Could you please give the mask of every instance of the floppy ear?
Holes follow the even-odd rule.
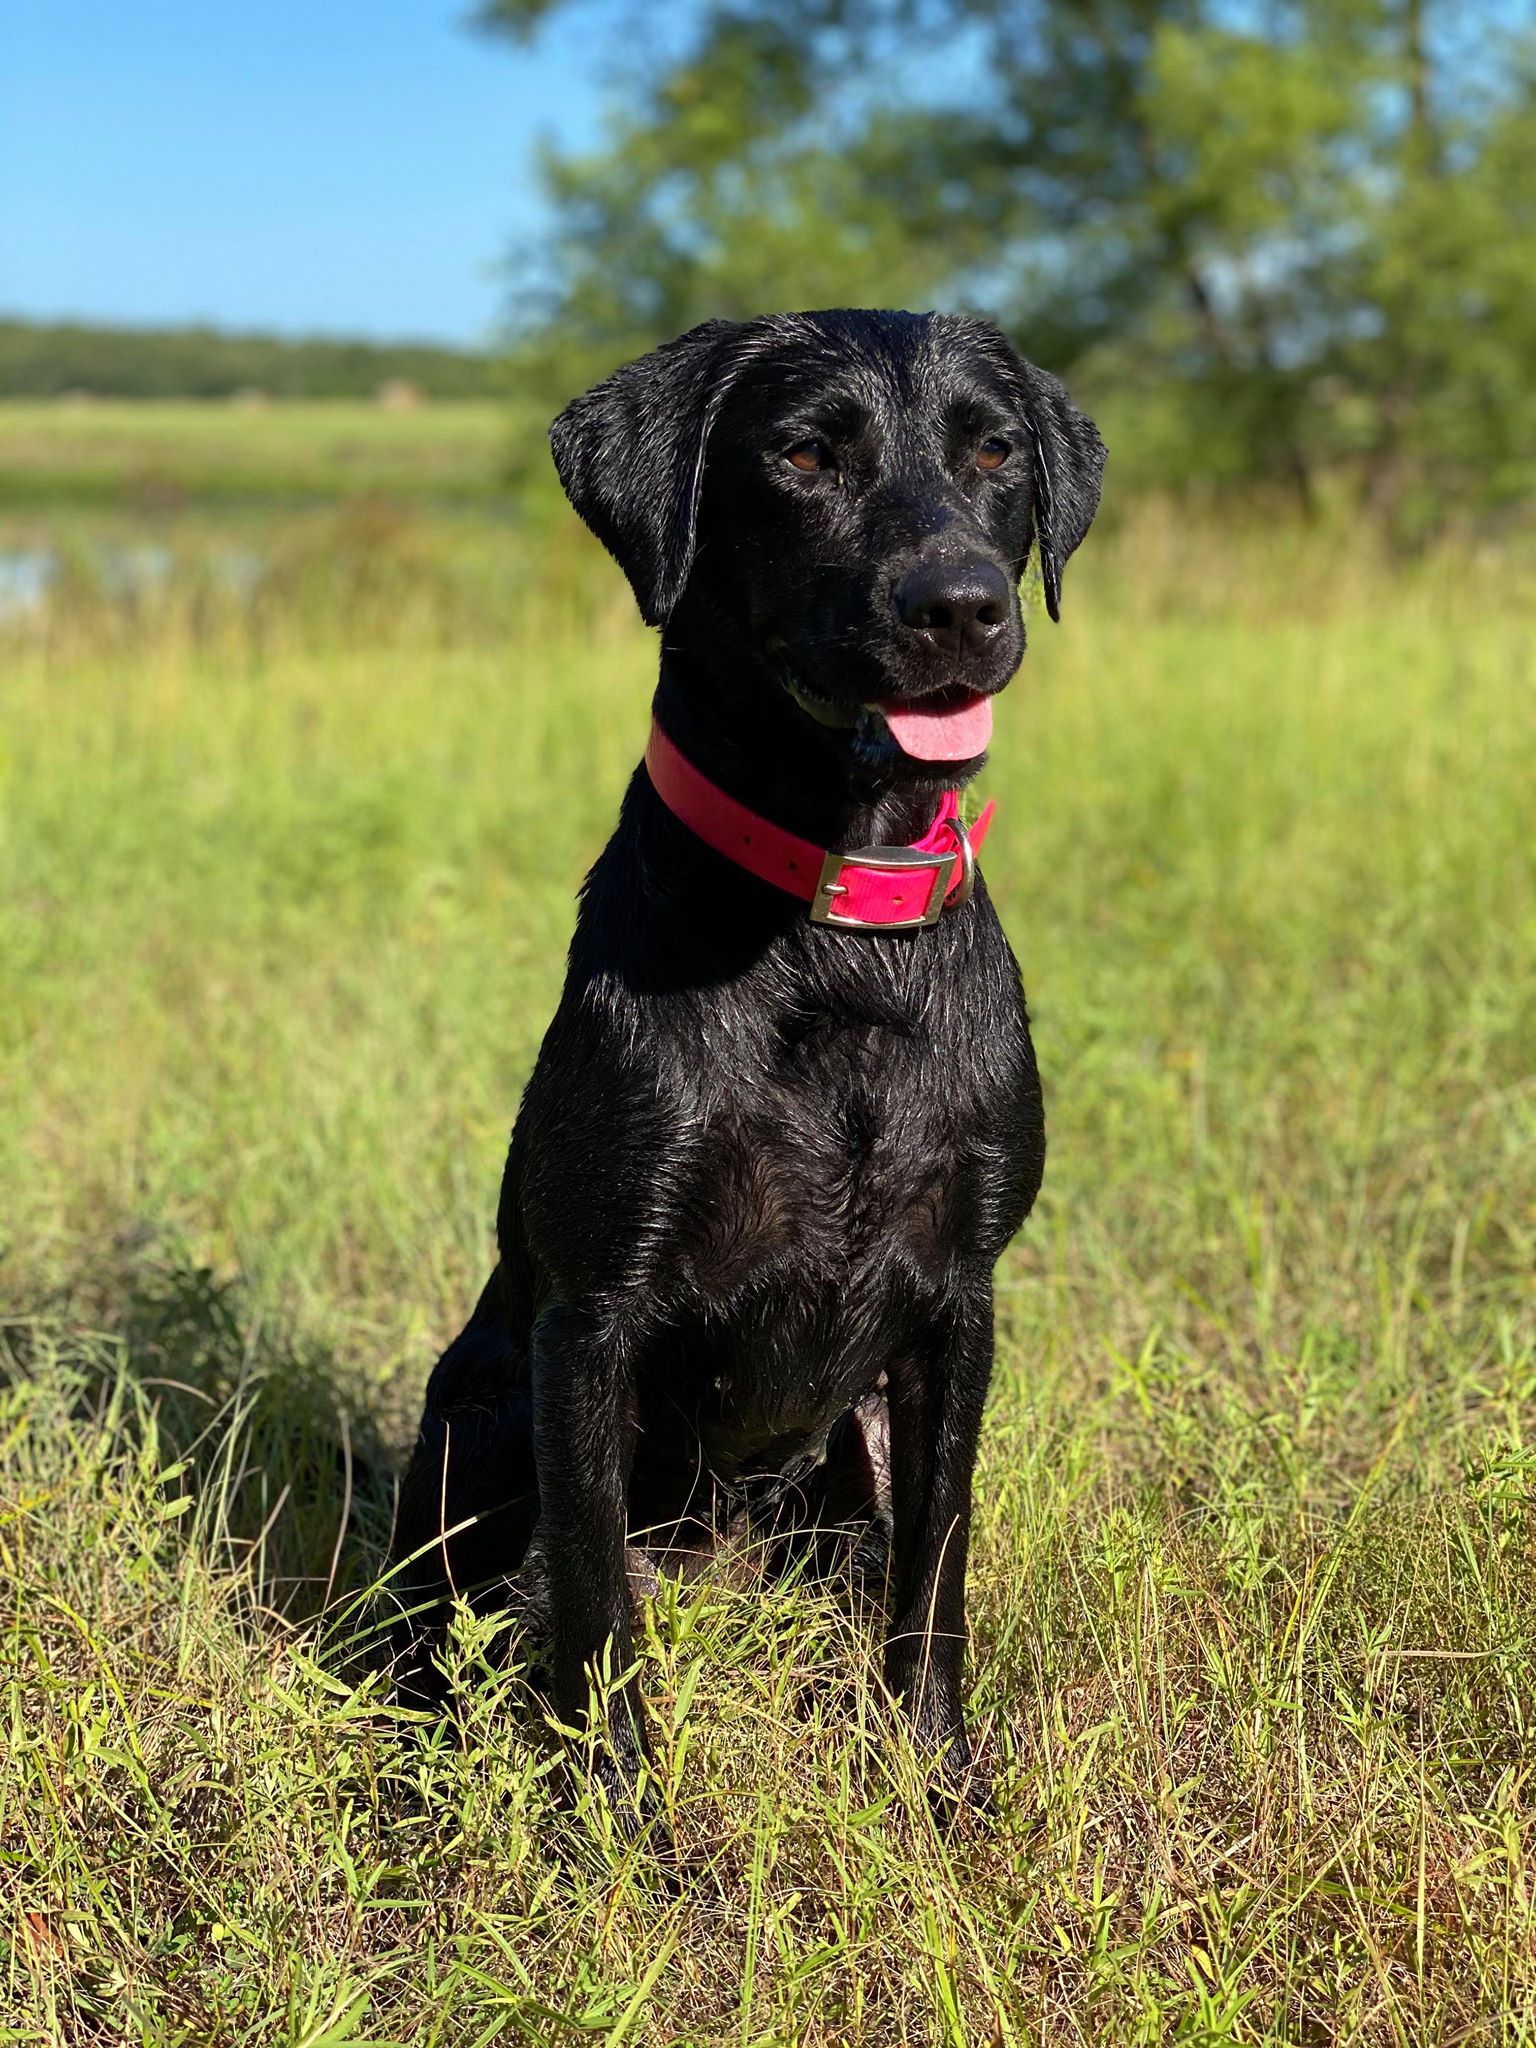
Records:
[[[1053,621],[1059,621],[1061,580],[1065,562],[1083,539],[1097,509],[1106,451],[1094,423],[1074,407],[1060,381],[1021,357],[1001,329],[989,321],[971,322],[971,331],[1018,394],[1026,416],[1031,441],[1034,537],[1038,548],[1048,613]]]
[[[1106,450],[1095,425],[1072,404],[1058,379],[1020,359],[1034,458],[1034,524],[1048,614],[1059,622],[1062,572],[1066,561],[1081,542],[1098,508]]]
[[[730,383],[736,322],[709,321],[618,370],[569,405],[552,424],[550,438],[559,478],[574,508],[624,570],[646,624],[663,624],[683,591],[694,556],[697,513],[708,436]]]

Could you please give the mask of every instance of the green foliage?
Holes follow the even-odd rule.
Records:
[[[428,1365],[483,1280],[507,1126],[558,988],[574,895],[641,749],[655,651],[593,543],[567,520],[529,557],[466,520],[271,528],[273,558],[305,562],[249,613],[210,614],[192,572],[148,608],[70,583],[50,617],[7,629],[0,755],[0,1113],[0,2035],[21,2043],[423,2044],[594,2039],[637,2047],[1231,2043],[1240,2048],[1533,2040],[1536,1628],[1536,999],[1532,563],[1511,547],[1388,569],[1371,548],[1262,518],[1203,525],[1150,504],[1084,550],[1062,628],[1042,624],[1000,713],[987,874],[1026,970],[1048,1091],[1051,1151],[1043,1205],[999,1271],[1001,1358],[984,1438],[974,1565],[974,1708],[1002,1769],[998,1826],[941,1839],[873,1682],[866,1629],[836,1593],[764,1585],[743,1555],[647,1604],[640,1638],[663,1796],[690,1864],[675,1897],[615,1837],[600,1802],[559,1807],[537,1708],[492,1626],[462,1629],[463,1733],[412,1742],[359,1671],[390,1489]]]
[[[1508,505],[1536,482],[1536,38],[1500,0],[1289,0],[1261,9],[1203,0],[718,0],[676,61],[632,80],[604,150],[546,165],[557,217],[547,253],[557,283],[526,337],[525,365],[555,396],[583,376],[698,319],[807,304],[975,302],[998,310],[1032,355],[1073,375],[1087,397],[1136,423],[1117,453],[1120,477],[1172,485],[1271,476],[1311,503],[1318,471],[1347,471],[1402,534],[1423,532],[1454,506]],[[481,18],[529,35],[560,1],[491,0]]]
[[[0,320],[0,398],[52,398],[76,391],[109,398],[176,399],[224,397],[252,390],[277,398],[330,399],[372,397],[380,385],[395,380],[414,386],[425,397],[464,399],[494,397],[505,390],[505,369],[489,356],[438,345],[315,338],[290,339],[201,327],[168,329]]]

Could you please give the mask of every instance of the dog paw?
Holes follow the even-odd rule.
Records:
[[[965,1822],[984,1824],[996,1819],[998,1808],[994,1769],[986,1756],[977,1754],[962,1724],[954,1724],[942,1733],[919,1728],[913,1735],[920,1755],[929,1759],[926,1780],[927,1801],[934,1820],[946,1828]]]
[[[627,1744],[568,1750],[558,1778],[559,1802],[572,1819],[597,1838],[625,1851],[637,1851],[646,1855],[665,1886],[669,1884],[678,1867],[678,1858],[665,1809],[642,1752]]]
[[[938,1762],[928,1787],[930,1808],[936,1820],[948,1828],[964,1821],[985,1825],[994,1822],[999,1814],[995,1777],[991,1765],[973,1752],[968,1740],[963,1735],[950,1744]]]

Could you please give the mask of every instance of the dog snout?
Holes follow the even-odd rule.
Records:
[[[994,563],[976,559],[964,561],[923,563],[902,577],[893,595],[899,620],[938,651],[953,656],[977,653],[989,646],[1004,629],[1010,617],[1011,587],[1004,571]]]

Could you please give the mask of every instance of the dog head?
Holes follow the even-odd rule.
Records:
[[[1104,447],[1057,380],[1024,361],[993,325],[958,316],[832,311],[702,325],[615,373],[569,406],[551,428],[556,468],[573,505],[626,572],[646,622],[664,627],[666,644],[733,682],[786,692],[821,743],[889,776],[962,780],[979,766],[991,734],[991,699],[1015,673],[1025,645],[1017,588],[1032,545],[1037,545],[1048,612],[1058,618],[1063,565],[1084,536],[1098,504]]]

